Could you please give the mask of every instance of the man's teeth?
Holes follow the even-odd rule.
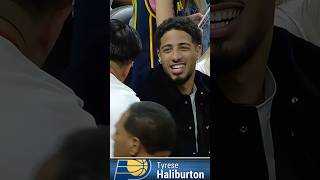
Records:
[[[219,28],[224,27],[224,26],[229,24],[231,22],[227,21],[221,21],[223,22],[214,23],[213,26],[214,30],[215,28]]]
[[[177,69],[182,68],[185,66],[183,65],[174,65],[170,67],[174,68],[172,69]]]
[[[211,22],[212,20],[215,24],[216,23],[220,21],[224,21],[231,20],[239,16],[240,12],[240,10],[238,9],[223,9],[225,10],[221,10],[214,12],[212,17],[211,18]]]

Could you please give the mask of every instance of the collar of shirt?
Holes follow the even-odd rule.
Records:
[[[133,90],[118,79],[116,78],[114,74],[110,73],[110,88],[119,88],[125,90],[129,93],[135,96],[136,96],[136,94]]]
[[[269,176],[269,180],[275,180],[276,176],[275,170],[274,153],[272,135],[270,121],[272,102],[276,92],[276,82],[272,73],[268,67],[267,68],[264,84],[264,91],[265,101],[258,105],[256,107],[258,113],[263,141],[263,142],[265,153],[268,169]]]
[[[23,77],[27,77],[35,80],[39,82],[40,81],[47,85],[50,84],[55,87],[60,89],[67,93],[68,93],[73,96],[74,94],[73,90],[57,79],[41,69],[24,55],[12,42],[4,37],[0,36],[0,62],[1,64],[0,69],[1,73],[2,73],[6,74],[6,77],[12,77],[7,74],[10,74],[15,76],[13,77],[17,77],[17,74],[23,74]],[[83,101],[79,98],[77,97],[80,105],[83,106]]]
[[[196,145],[196,150],[198,153],[198,143],[197,138],[198,140],[197,135],[198,137],[197,118],[196,109],[195,100],[195,96],[197,89],[197,88],[195,84],[193,86],[193,90],[191,94],[190,95],[190,96],[192,107],[194,119],[194,124],[195,126],[194,131],[195,129]]]
[[[270,69],[267,67],[265,80],[264,83],[264,93],[265,101],[258,105],[256,105],[257,110],[259,111],[259,110],[264,108],[270,104],[271,104],[276,92],[276,82],[272,73]]]

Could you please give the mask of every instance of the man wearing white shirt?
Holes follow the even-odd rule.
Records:
[[[72,90],[56,79],[40,69],[59,35],[66,19],[71,12],[72,4],[72,0],[53,0],[43,1],[31,0],[27,1],[13,0],[2,0],[0,3],[0,121],[0,140],[1,144],[0,153],[0,179],[21,180],[29,180],[34,179],[34,175],[44,161],[48,159],[56,150],[64,138],[70,134],[83,128],[96,127],[93,117],[82,109],[83,104],[82,100],[75,95]]]
[[[140,39],[138,33],[131,27],[125,24],[118,20],[112,19],[110,21],[110,136],[115,132],[115,125],[120,118],[123,112],[125,112],[132,103],[140,101],[136,96],[135,92],[123,83],[129,72],[132,65],[132,61],[135,56],[141,51],[142,47]],[[113,155],[113,146],[114,142],[110,137],[110,154],[111,158]]]

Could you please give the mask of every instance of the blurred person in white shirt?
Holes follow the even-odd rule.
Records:
[[[134,57],[140,52],[142,48],[141,41],[137,32],[133,28],[126,24],[118,20],[112,19],[110,21],[110,86],[110,136],[115,132],[115,125],[122,115],[132,103],[140,101],[135,92],[123,83],[129,72],[133,62]],[[113,147],[114,141],[110,137],[110,156],[113,156]]]
[[[37,169],[40,167],[42,162],[53,154],[66,136],[80,129],[85,128],[96,127],[94,119],[91,115],[82,109],[83,105],[83,101],[68,87],[58,80],[42,70],[41,67],[45,62],[48,55],[55,43],[60,33],[65,21],[70,14],[72,9],[72,0],[0,0],[0,7],[0,113],[0,140],[1,144],[0,153],[0,179],[21,180],[29,180],[33,179]]]

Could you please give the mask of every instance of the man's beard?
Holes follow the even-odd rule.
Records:
[[[249,38],[244,44],[244,45],[236,49],[231,49],[223,48],[223,44],[221,41],[215,40],[211,40],[212,44],[214,42],[213,49],[211,52],[211,56],[213,63],[212,68],[213,76],[219,77],[220,76],[233,71],[240,67],[248,61],[248,59],[252,57],[256,49],[260,42],[258,38]]]
[[[192,72],[190,72],[184,77],[177,77],[176,79],[172,79],[167,72],[167,75],[172,82],[176,85],[182,85],[188,81],[191,77],[192,76]]]

